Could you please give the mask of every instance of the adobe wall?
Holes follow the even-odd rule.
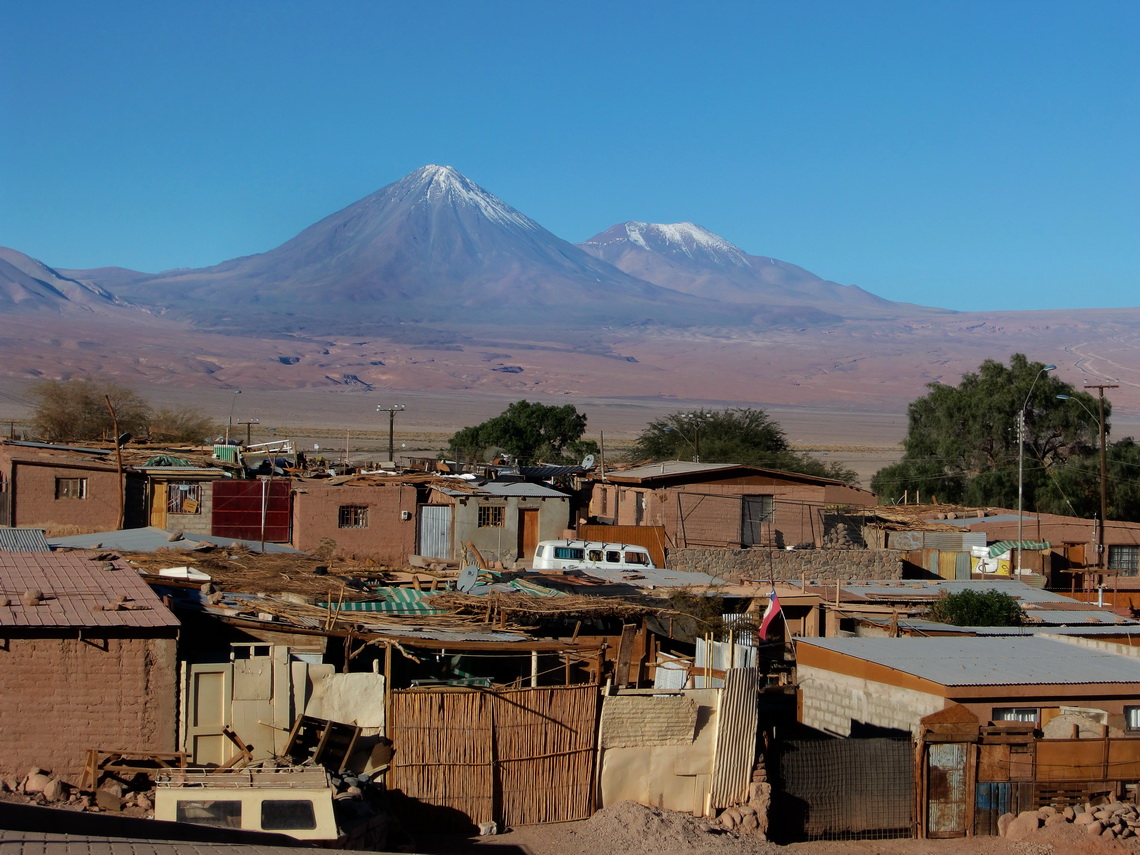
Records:
[[[691,548],[669,549],[667,563],[669,569],[707,573],[734,582],[741,578],[799,581],[803,578],[827,580],[867,580],[902,579],[905,553],[891,550],[853,549],[822,549],[788,550],[759,548],[741,549]]]
[[[0,648],[0,774],[6,777],[24,775],[33,765],[48,770],[74,784],[79,783],[87,748],[170,752],[175,750],[177,695],[176,638],[96,638],[9,638]]]
[[[504,526],[495,527],[478,525],[480,503],[475,501],[453,503],[453,528],[454,556],[462,555],[464,543],[472,542],[488,562],[502,561],[504,567],[511,568],[519,564],[528,564],[534,555],[520,555],[519,544],[520,510],[538,510],[538,529],[536,541],[562,538],[569,523],[569,500],[544,497],[509,497],[502,505],[504,509]]]
[[[35,465],[16,461],[15,466],[12,525],[47,529],[50,537],[55,530],[71,534],[113,530],[118,527],[119,505],[119,479],[115,471]],[[86,498],[55,499],[56,478],[87,478]]]
[[[306,482],[303,487],[295,490],[293,498],[293,547],[305,551],[317,551],[327,539],[334,542],[336,555],[369,558],[388,565],[405,566],[409,556],[416,552],[416,489],[409,485],[377,486],[329,486]],[[367,507],[367,526],[362,528],[339,528],[339,508],[350,505]]]

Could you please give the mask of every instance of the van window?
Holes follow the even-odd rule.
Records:
[[[543,545],[539,545],[536,549],[535,557],[538,558],[543,556],[545,547]]]
[[[606,552],[606,561],[610,563],[621,563],[621,555],[620,551],[614,550],[610,550]]]
[[[592,562],[598,562],[602,561],[602,550],[598,549],[592,549],[588,551],[588,560]]]
[[[176,821],[221,828],[241,828],[242,804],[240,800],[196,800],[178,800],[176,808]]]
[[[311,800],[304,799],[278,800],[267,799],[262,802],[261,809],[261,829],[266,830],[315,830],[317,826],[314,806]]]
[[[648,566],[649,562],[649,557],[644,553],[632,551],[627,551],[625,554],[625,560],[627,564],[632,564]]]
[[[580,548],[576,548],[563,546],[556,546],[554,549],[554,559],[581,560],[584,556],[584,550]]]

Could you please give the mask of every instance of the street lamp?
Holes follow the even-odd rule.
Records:
[[[406,409],[404,404],[395,404],[388,407],[377,405],[377,412],[387,412],[389,416],[388,455],[389,462],[394,465],[394,422],[395,414]]]
[[[1105,536],[1104,532],[1107,518],[1107,467],[1106,444],[1106,429],[1104,407],[1104,388],[1118,388],[1117,384],[1087,385],[1085,389],[1097,389],[1099,393],[1099,417],[1094,415],[1080,399],[1065,395],[1057,395],[1058,400],[1075,400],[1089,416],[1098,422],[1099,430],[1100,494],[1100,524],[1097,530],[1098,535],[1097,540],[1098,565],[1103,569],[1105,568]]]
[[[227,421],[227,425],[225,439],[225,444],[228,446],[230,442],[230,432],[232,427],[233,419],[234,407],[236,404],[236,396],[241,395],[241,390],[235,388]]]
[[[675,432],[682,437],[694,452],[693,462],[700,463],[699,447],[689,440],[683,431],[671,426],[664,426],[663,430],[667,432]]]
[[[1025,413],[1036,385],[1042,374],[1056,369],[1056,365],[1050,364],[1040,369],[1035,376],[1025,400],[1018,414],[1019,464],[1018,469],[1018,525],[1017,548],[1016,575],[1020,577],[1022,573],[1023,506],[1023,483],[1025,432]]]

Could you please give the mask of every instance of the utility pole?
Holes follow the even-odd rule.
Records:
[[[388,451],[388,460],[394,467],[394,423],[395,413],[405,410],[405,405],[401,404],[395,404],[388,407],[377,405],[377,412],[387,412],[389,416]]]
[[[259,424],[259,419],[255,418],[250,419],[238,419],[237,423],[239,426],[244,424],[247,429],[247,435],[246,446],[248,447],[251,443],[251,426],[255,424]]]
[[[1098,529],[1098,563],[1103,573],[1107,568],[1107,559],[1105,543],[1105,528],[1107,520],[1107,457],[1106,440],[1105,401],[1104,390],[1118,388],[1118,384],[1085,385],[1084,390],[1094,389],[1098,390],[1099,418],[1100,474],[1100,502],[1101,520]]]

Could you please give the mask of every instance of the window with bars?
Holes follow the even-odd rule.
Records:
[[[201,515],[202,495],[202,485],[198,483],[180,482],[172,482],[167,485],[167,513],[174,515]]]
[[[478,512],[478,527],[503,527],[505,518],[505,506],[484,505],[479,507]]]
[[[342,529],[353,528],[367,528],[368,522],[368,506],[348,505],[338,507],[338,527]]]
[[[1126,575],[1136,575],[1140,569],[1140,547],[1124,545],[1109,545],[1108,550],[1108,569],[1121,572]]]
[[[993,710],[992,721],[1008,721],[1029,722],[1036,723],[1039,719],[1039,708],[1019,708],[1015,707],[1001,708],[995,707]]]
[[[87,499],[87,478],[56,478],[55,483],[55,499]]]

